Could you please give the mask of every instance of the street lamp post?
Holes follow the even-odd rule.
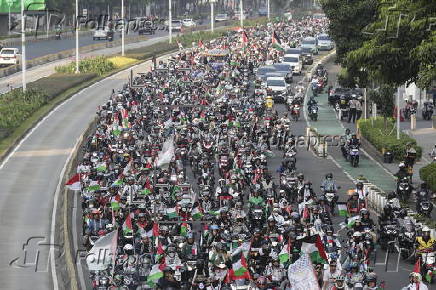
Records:
[[[267,16],[269,20],[270,18],[270,0],[267,0]]]
[[[243,15],[244,17],[243,12],[243,0],[240,0],[240,25],[242,29],[243,25]]]
[[[75,66],[76,64],[75,73],[79,73],[80,72],[79,69],[79,22],[78,24],[79,16],[78,18],[79,14],[78,0],[76,0],[75,3],[76,13],[75,11],[76,17],[75,22],[74,24],[76,25],[75,30],[75,45],[76,55],[76,59]]]
[[[26,43],[25,36],[25,22],[26,24],[24,9],[24,0],[21,0],[21,32],[22,52],[22,57],[21,61],[22,65],[22,85],[23,91],[26,91],[27,87],[26,86],[26,50],[25,41]]]
[[[397,140],[401,139],[400,138],[400,89],[398,86],[397,93],[397,112],[396,116],[397,120],[396,119],[397,131]]]
[[[124,0],[121,0],[121,11],[122,29],[122,38],[121,53],[123,57],[125,54],[125,29],[124,12]]]
[[[214,21],[215,23],[214,16],[214,6],[215,0],[210,0],[211,10],[211,32],[214,32]]]
[[[169,27],[169,42],[171,45],[172,41],[172,0],[169,0],[169,19],[168,23]]]

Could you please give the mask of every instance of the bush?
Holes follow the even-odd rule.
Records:
[[[79,61],[79,71],[82,73],[95,73],[101,76],[102,75],[115,69],[116,68],[114,64],[107,59],[109,58],[102,56],[87,58]],[[61,73],[74,73],[76,69],[75,66],[75,62],[71,62],[70,64],[62,66],[58,66],[55,68],[56,72]]]
[[[433,163],[421,168],[419,172],[421,180],[427,183],[429,187],[430,187],[432,191],[436,192],[436,163]]]
[[[40,79],[28,84],[28,86],[31,90],[43,92],[47,97],[48,100],[51,100],[65,91],[82,83],[90,80],[96,77],[98,75],[95,73],[65,74],[57,73]]]
[[[15,89],[11,91],[2,95],[0,99],[0,131],[2,132],[3,138],[7,136],[25,120],[48,101],[47,96],[41,92],[36,91],[32,90],[28,90],[24,92],[20,89]]]
[[[121,56],[113,56],[115,57],[110,57],[108,60],[113,63],[116,68],[120,68],[134,63],[138,60],[134,58],[125,57]]]
[[[417,158],[420,159],[422,154],[422,148],[417,145],[416,140],[403,133],[400,133],[400,138],[398,141],[396,138],[396,133],[395,124],[393,120],[389,118],[387,127],[385,130],[383,118],[377,118],[371,122],[371,118],[366,120],[362,119],[358,122],[361,135],[366,139],[379,151],[387,150],[393,153],[394,157],[397,161],[403,161],[406,152],[406,148],[407,144],[412,143],[417,152]]]

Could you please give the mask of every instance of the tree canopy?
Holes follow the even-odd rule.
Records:
[[[351,1],[347,0],[323,0],[323,7],[332,23],[330,32],[338,47],[338,60],[347,70],[349,78],[362,80],[362,72],[367,73],[370,78],[378,82],[396,86],[406,83],[415,82],[422,88],[430,86],[431,82],[436,79],[436,17],[436,1],[432,0],[372,0],[368,1],[362,0]],[[356,20],[355,23],[347,25],[347,15]]]

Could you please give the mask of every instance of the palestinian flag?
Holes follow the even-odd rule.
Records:
[[[241,40],[243,44],[247,44],[248,42],[248,37],[245,31],[242,31],[242,33]]]
[[[156,254],[155,261],[159,262],[164,255],[164,253],[162,245],[160,241],[158,241],[158,244]]]
[[[114,196],[116,197],[112,197],[111,200],[111,206],[112,210],[116,210],[120,209],[120,200],[119,196]]]
[[[167,208],[166,213],[167,217],[171,219],[174,218],[178,217],[178,212],[177,214],[176,208]]]
[[[161,269],[161,264],[155,264],[152,268],[146,282],[148,286],[152,287],[150,288],[155,288],[157,285],[158,280],[163,277],[163,272]]]
[[[123,224],[123,231],[124,235],[127,235],[133,233],[133,229],[131,217],[131,214],[129,214],[126,219],[124,223]]]
[[[351,228],[352,227],[353,227],[356,221],[357,220],[361,217],[357,215],[357,216],[352,217],[348,219],[347,223],[347,227]]]
[[[279,260],[281,264],[284,264],[289,261],[290,257],[289,244],[285,244],[287,245],[284,245],[280,253],[279,254]]]
[[[199,49],[200,48],[204,48],[204,45],[201,39],[200,41],[199,39],[198,44]]]
[[[232,278],[232,280],[245,279],[250,279],[250,275],[248,269],[247,263],[245,257],[242,252],[238,254],[237,254],[232,257],[232,268],[229,272],[231,273],[229,273]]]
[[[96,168],[97,171],[100,172],[106,172],[107,168],[106,163],[104,162],[100,163],[99,163]]]
[[[124,184],[122,183],[124,183],[122,179],[118,178],[120,179],[115,180],[112,185],[113,186],[120,186]]]
[[[338,208],[339,216],[347,217],[348,216],[348,212],[347,207],[345,204],[338,204]]]
[[[121,131],[118,126],[114,127],[112,130],[112,134],[117,137],[121,135]]]
[[[81,185],[80,181],[82,176],[80,176],[82,175],[78,173],[69,179],[65,185],[71,190],[76,191],[80,191],[81,189]]]
[[[146,180],[146,183],[143,190],[139,193],[143,195],[147,195],[151,194],[151,189],[152,189],[150,180],[148,177]]]
[[[146,232],[146,236],[149,237],[155,237],[159,236],[159,227],[158,223],[154,222],[153,225],[152,229]]]
[[[89,192],[93,192],[99,190],[100,190],[101,187],[100,186],[97,182],[98,181],[91,181],[90,185],[85,189]]]
[[[276,49],[282,51],[284,51],[284,48],[282,47],[280,38],[278,36],[274,30],[272,37],[272,46]]]
[[[308,237],[304,239],[301,248],[301,252],[308,254],[310,256],[312,263],[321,264],[326,264],[327,262],[327,255],[325,251],[324,246],[319,235],[313,235],[315,236]]]
[[[192,212],[192,217],[197,220],[202,218],[203,216],[203,214],[198,207],[197,207],[193,209]]]
[[[188,224],[186,223],[182,223],[181,226],[180,231],[180,235],[185,237],[186,235],[187,237],[188,231]]]

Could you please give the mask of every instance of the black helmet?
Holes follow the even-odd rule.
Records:
[[[328,173],[327,175],[326,173],[326,179],[332,179],[333,178],[333,174],[332,173]]]
[[[362,182],[358,182],[356,185],[356,188],[361,189],[363,189],[363,183]]]
[[[303,173],[299,173],[297,176],[298,179],[300,180],[304,180],[304,176]]]

